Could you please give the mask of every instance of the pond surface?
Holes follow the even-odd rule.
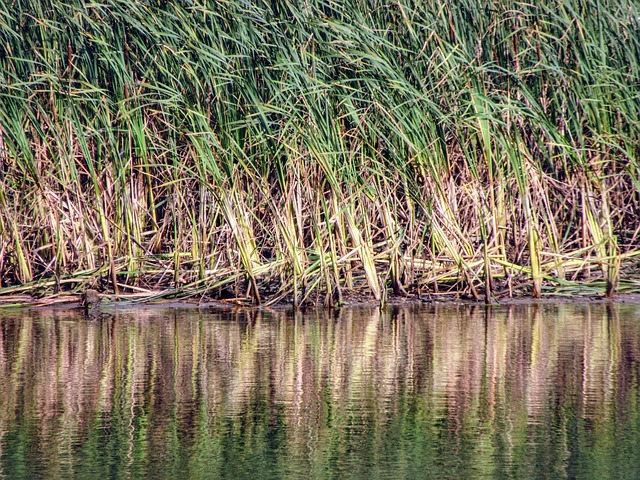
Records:
[[[439,305],[396,307],[380,312],[377,308],[361,307],[332,312],[164,310],[125,310],[97,322],[71,312],[0,312],[0,478],[371,479],[579,478],[584,479],[640,479],[640,304],[577,304],[484,307]]]

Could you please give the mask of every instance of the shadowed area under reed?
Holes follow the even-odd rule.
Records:
[[[388,292],[432,293],[449,289],[477,298],[513,295],[520,286],[537,297],[547,288],[575,290],[578,281],[600,292],[638,291],[640,184],[637,165],[640,151],[640,10],[636,1],[568,1],[535,3],[353,0],[348,2],[137,1],[17,0],[0,4],[0,295],[34,291],[42,295],[93,287],[121,294],[161,292],[165,296],[249,297],[255,302],[342,302],[343,293],[361,292],[383,302]]]

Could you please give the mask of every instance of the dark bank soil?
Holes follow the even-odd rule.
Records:
[[[155,298],[148,296],[123,296],[119,298],[106,294],[95,295],[92,291],[88,294],[62,294],[41,298],[36,298],[30,295],[16,295],[0,297],[0,309],[11,308],[44,309],[88,309],[99,308],[102,312],[123,307],[131,308],[265,308],[265,306],[253,304],[249,298],[237,298],[222,300],[216,300],[192,298],[185,299]],[[490,305],[510,305],[543,303],[597,303],[618,302],[623,303],[640,302],[640,293],[629,293],[617,294],[611,299],[601,294],[591,294],[579,293],[570,295],[549,293],[535,299],[530,294],[496,299]],[[457,294],[442,293],[422,295],[390,296],[384,304],[391,306],[420,303],[425,304],[451,303],[473,305],[485,305],[486,301],[462,297]],[[342,307],[359,306],[376,306],[382,303],[365,294],[351,293],[343,297]],[[282,301],[266,306],[269,308],[293,308],[292,302]],[[306,302],[301,308],[322,308],[327,306],[320,302]],[[99,301],[100,303],[87,305],[87,297],[92,298],[91,302]]]

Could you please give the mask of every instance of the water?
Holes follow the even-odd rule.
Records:
[[[340,313],[271,311],[204,312],[196,309],[122,311],[107,319],[91,322],[71,312],[0,312],[0,478],[373,479],[529,478],[640,479],[640,304],[583,305],[563,304],[488,308],[465,306],[394,307],[382,313],[376,308],[343,309]]]

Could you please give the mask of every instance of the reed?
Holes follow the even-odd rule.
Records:
[[[44,294],[97,286],[123,295],[139,289],[175,295],[250,297],[255,304],[279,300],[340,302],[344,292],[360,292],[382,300],[389,288],[396,293],[451,290],[477,298],[512,294],[514,284],[526,285],[535,297],[554,286],[605,278],[607,295],[613,295],[621,277],[631,277],[639,259],[640,47],[640,10],[636,2],[581,0],[536,3],[411,1],[289,2],[190,2],[141,0],[88,3],[78,0],[17,0],[0,4],[0,294],[39,290]]]

